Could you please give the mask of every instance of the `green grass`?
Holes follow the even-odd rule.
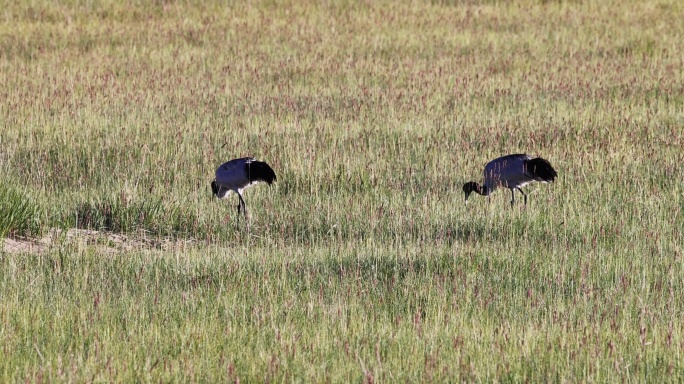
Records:
[[[50,238],[30,252],[0,251],[0,381],[238,381],[392,382],[517,381],[547,382],[683,381],[682,287],[684,102],[684,6],[677,1],[579,2],[307,2],[139,2],[131,6],[106,1],[3,3],[0,20],[0,236]],[[493,157],[520,152],[545,157],[560,173],[556,184],[528,186],[529,205],[510,208],[508,191],[496,191],[490,202],[475,195],[465,207],[461,184],[480,178],[484,164]],[[268,161],[279,178],[274,187],[259,186],[245,193],[250,222],[237,221],[235,195],[226,202],[213,198],[208,186],[219,163],[246,154]],[[54,235],[53,228],[105,230],[104,239]]]
[[[4,238],[8,235],[15,236],[29,236],[34,235],[40,231],[40,208],[23,193],[16,189],[10,184],[0,184],[0,239]]]

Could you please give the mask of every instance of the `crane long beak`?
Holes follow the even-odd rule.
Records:
[[[465,203],[467,206],[468,198],[469,198],[470,192],[465,192]]]

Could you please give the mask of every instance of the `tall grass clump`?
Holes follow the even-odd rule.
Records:
[[[78,203],[75,208],[75,227],[85,229],[125,233],[131,233],[141,231],[151,235],[163,236],[186,237],[202,234],[210,230],[200,220],[196,212],[192,212],[180,205],[166,202],[161,199],[150,198],[142,200],[129,201],[118,197],[108,197]]]
[[[0,239],[9,236],[32,236],[38,234],[40,230],[40,223],[41,209],[35,202],[13,185],[5,184],[0,184]]]

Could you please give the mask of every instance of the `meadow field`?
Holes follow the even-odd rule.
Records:
[[[684,382],[684,37],[684,2],[673,0],[621,1],[250,1],[36,1],[0,3],[0,240],[0,382]],[[508,190],[495,191],[490,200],[474,194],[465,206],[462,183],[481,179],[485,163],[509,152],[546,157],[560,174],[555,183],[528,185],[529,203],[510,206]],[[213,197],[209,185],[219,163],[241,156],[255,156],[274,167],[279,182],[250,189],[244,194],[250,218],[237,220],[235,194],[224,202]]]

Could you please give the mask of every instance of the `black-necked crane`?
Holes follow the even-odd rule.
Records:
[[[464,184],[463,189],[465,196],[466,204],[470,193],[475,192],[483,196],[488,196],[495,190],[500,187],[510,188],[511,192],[511,205],[513,205],[515,200],[514,195],[514,190],[518,190],[524,197],[525,205],[527,202],[527,196],[520,188],[532,182],[553,182],[557,176],[557,173],[548,161],[542,158],[534,158],[525,154],[511,154],[493,160],[486,164],[484,171],[484,178],[482,186],[472,181]]]
[[[225,198],[231,190],[238,195],[239,200],[238,207],[238,218],[242,207],[245,217],[247,216],[246,206],[242,194],[245,189],[259,182],[265,182],[270,185],[277,180],[275,173],[271,167],[265,162],[258,161],[250,157],[245,157],[228,161],[218,167],[215,174],[215,180],[211,182],[212,193],[219,198]]]

